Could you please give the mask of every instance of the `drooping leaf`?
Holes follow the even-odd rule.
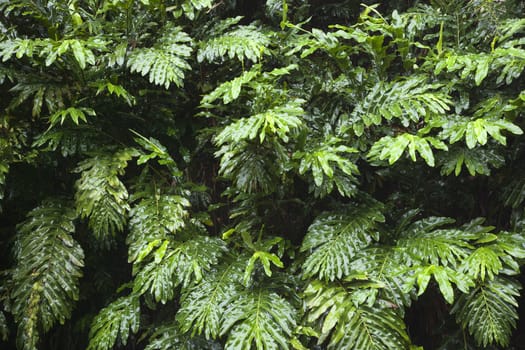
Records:
[[[133,149],[125,149],[112,154],[102,154],[85,160],[79,163],[75,171],[81,173],[81,177],[76,183],[77,190],[75,198],[77,207],[77,211],[80,217],[89,219],[89,225],[93,232],[94,236],[106,245],[111,241],[111,237],[118,231],[122,231],[127,219],[127,212],[129,209],[129,204],[127,203],[128,193],[126,188],[118,176],[123,174],[128,162],[137,152]]]
[[[11,273],[12,288],[9,292],[9,296],[12,301],[11,311],[18,325],[17,347],[22,350],[36,350],[40,336],[40,332],[50,330],[57,322],[62,324],[70,317],[74,304],[79,298],[79,280],[82,276],[82,268],[84,264],[84,254],[82,248],[72,237],[75,227],[73,222],[77,217],[69,202],[55,201],[49,201],[34,209],[29,213],[26,220],[18,226],[18,237],[16,253],[17,264]]]

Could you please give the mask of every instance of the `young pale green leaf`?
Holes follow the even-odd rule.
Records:
[[[140,263],[156,248],[160,245],[162,241],[168,241],[169,237],[182,229],[185,225],[185,220],[188,215],[186,209],[189,205],[188,200],[180,196],[172,195],[158,195],[150,194],[153,196],[144,198],[130,210],[130,233],[127,238],[127,242],[129,247],[128,261]]]
[[[300,159],[299,170],[299,174],[304,174],[309,171],[311,171],[316,186],[319,187],[325,183],[329,183],[334,177],[334,173],[338,169],[349,177],[359,173],[357,166],[345,154],[358,152],[355,148],[349,147],[339,143],[343,140],[333,137],[328,140],[324,140],[319,144],[310,145],[305,151],[298,151],[293,154],[293,159]]]
[[[243,282],[245,286],[248,286],[251,279],[252,273],[255,267],[255,263],[259,260],[262,265],[265,273],[268,277],[272,276],[271,264],[282,269],[284,266],[282,262],[277,255],[268,252],[262,251],[255,251],[249,260],[247,265],[245,271],[243,278]]]
[[[423,137],[416,135],[404,133],[395,137],[387,136],[382,137],[381,139],[374,143],[368,154],[368,158],[372,160],[383,160],[387,159],[390,165],[396,162],[403,154],[405,150],[408,146],[408,152],[412,161],[416,161],[416,150],[429,166],[433,167],[435,164],[433,152],[430,145],[437,149],[448,150],[448,147],[441,141],[429,136]]]
[[[208,105],[216,101],[217,99],[222,98],[224,104],[228,104],[237,99],[241,93],[241,89],[243,86],[251,81],[260,74],[261,65],[254,65],[250,70],[246,71],[240,76],[228,81],[221,84],[216,88],[212,91],[204,96],[201,101],[201,105],[204,106]]]
[[[73,107],[69,107],[69,108],[57,111],[50,116],[49,120],[52,126],[53,126],[59,123],[62,125],[67,119],[71,119],[77,126],[80,120],[87,123],[87,116],[96,116],[96,112],[91,108],[79,107],[81,108]]]
[[[450,304],[452,304],[454,300],[454,291],[451,283],[454,283],[462,293],[467,293],[470,287],[475,286],[470,276],[457,272],[448,267],[430,265],[416,268],[413,276],[406,281],[406,286],[409,290],[416,282],[419,289],[418,291],[418,295],[422,295],[428,287],[431,277],[433,277],[437,283],[440,291],[446,301]]]

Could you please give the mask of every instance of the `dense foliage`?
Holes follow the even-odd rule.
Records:
[[[0,0],[0,347],[24,350],[49,349],[240,349],[519,349],[525,342],[521,265],[525,263],[525,77],[525,2],[517,0],[464,0],[390,1],[378,4],[369,1],[263,0]]]

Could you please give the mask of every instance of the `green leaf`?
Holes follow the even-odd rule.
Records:
[[[168,89],[173,82],[177,87],[182,87],[184,79],[184,71],[192,69],[186,60],[190,55],[193,49],[187,44],[192,40],[179,26],[166,30],[163,36],[159,38],[155,45],[150,48],[137,48],[130,53],[127,65],[132,73],[135,72],[139,73],[143,76],[149,75],[149,82],[161,86]]]
[[[433,218],[431,217],[414,223],[403,233],[397,243],[397,246],[405,251],[416,260],[427,262],[433,265],[439,265],[456,267],[461,261],[469,255],[470,250],[474,248],[473,241],[477,240],[480,236],[480,232],[457,229],[433,229],[438,225],[448,224],[452,220],[445,218]]]
[[[89,218],[89,226],[93,232],[94,236],[104,244],[109,245],[114,234],[118,231],[122,231],[127,220],[127,213],[129,209],[129,204],[127,203],[128,193],[126,188],[118,176],[123,174],[128,162],[132,157],[138,155],[135,149],[125,149],[112,154],[101,154],[85,160],[79,163],[75,171],[81,173],[81,177],[76,183],[77,190],[75,198],[77,209],[80,218]]]
[[[176,317],[181,329],[183,333],[187,333],[191,331],[191,335],[200,335],[204,333],[207,339],[212,338],[217,338],[220,332],[224,313],[237,298],[242,289],[240,282],[242,279],[242,265],[237,262],[227,265],[218,266],[216,271],[205,275],[202,281],[184,290],[181,300],[181,306]]]
[[[316,218],[313,224],[309,227],[301,247],[302,252],[310,251],[303,265],[304,275],[308,277],[316,275],[321,279],[332,280],[349,275],[352,258],[362,249],[366,247],[379,238],[375,230],[375,223],[384,221],[381,204],[377,202],[370,202],[356,206],[352,206],[341,212],[330,212],[322,214]]]
[[[409,339],[405,329],[406,327],[400,315],[393,309],[381,307],[377,304],[373,307],[356,303],[353,297],[353,292],[342,286],[325,285],[318,281],[313,281],[305,291],[308,321],[322,324],[322,333],[319,339],[318,344],[324,343],[329,338],[328,349],[356,349],[360,350],[377,349],[406,349],[409,343]]]
[[[154,260],[136,267],[134,269],[135,278],[134,283],[134,291],[140,295],[147,293],[151,294],[157,302],[165,303],[174,298],[175,288],[180,285],[185,287],[195,282],[201,281],[205,273],[210,270],[212,266],[217,264],[220,256],[224,253],[225,249],[224,242],[216,238],[212,238],[204,236],[198,236],[183,242],[173,242],[164,247],[162,253],[157,255]]]
[[[514,280],[501,277],[498,277],[492,280],[488,280],[478,286],[467,294],[461,296],[457,301],[451,312],[456,315],[457,322],[473,336],[477,344],[484,347],[490,344],[496,343],[504,347],[509,346],[512,331],[516,326],[518,315],[517,311],[518,305],[517,300],[521,286]]]
[[[490,64],[491,63],[489,58],[487,57],[483,57],[483,59],[478,60],[477,65],[476,71],[474,79],[477,86],[479,86],[483,80],[484,80],[488,73]]]
[[[284,299],[277,294],[263,289],[246,291],[238,296],[228,307],[223,316],[221,331],[220,335],[227,335],[227,340],[225,346],[225,350],[237,350],[249,349],[254,345],[259,349],[277,350],[289,348],[288,342],[296,325],[296,310]]]
[[[270,44],[270,39],[265,32],[253,24],[237,26],[235,29],[229,31],[224,34],[209,39],[200,43],[197,58],[199,62],[207,61],[212,62],[218,59],[227,57],[231,59],[236,58],[243,63],[245,58],[253,62],[259,61],[263,54],[267,54],[267,48]]]
[[[433,153],[429,143],[436,148],[446,150],[449,148],[443,143],[431,137],[422,137],[415,135],[404,133],[395,137],[385,136],[374,143],[368,154],[368,158],[372,160],[384,160],[388,158],[388,161],[390,165],[396,162],[403,154],[406,148],[408,147],[412,161],[416,161],[416,151],[418,152],[428,165],[432,167],[435,165]]]
[[[217,342],[199,337],[193,337],[182,335],[175,321],[173,324],[168,324],[157,328],[150,338],[145,350],[170,350],[174,349],[181,350],[194,350],[198,349],[217,350],[223,349],[221,345]]]
[[[112,349],[118,338],[122,344],[126,346],[130,332],[135,333],[138,331],[140,323],[140,305],[138,296],[131,295],[126,297],[122,297],[116,300],[100,311],[93,321],[90,329],[89,338],[90,338],[87,350],[107,350]]]
[[[22,350],[36,350],[41,331],[47,332],[58,322],[62,324],[70,317],[75,303],[79,298],[79,280],[83,274],[81,269],[84,265],[84,254],[82,248],[72,237],[75,227],[73,221],[77,218],[70,203],[59,201],[47,201],[28,213],[26,220],[18,226],[16,258],[17,263],[11,272],[11,287],[9,291],[9,296],[12,301],[11,311],[18,325],[17,347]]]

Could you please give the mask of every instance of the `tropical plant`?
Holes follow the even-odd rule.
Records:
[[[525,262],[525,142],[522,136],[525,125],[525,1],[515,0],[391,1],[373,5],[368,1],[230,0],[0,0],[0,275],[0,346],[25,350],[50,349],[224,349],[228,350],[317,349],[518,349],[523,342],[522,266]]]

